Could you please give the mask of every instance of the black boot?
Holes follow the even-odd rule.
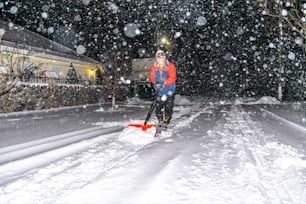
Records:
[[[157,116],[158,122],[159,124],[163,123],[164,119],[163,116]]]
[[[164,120],[162,121],[167,125],[170,123],[171,119],[171,117],[169,116],[165,116]]]

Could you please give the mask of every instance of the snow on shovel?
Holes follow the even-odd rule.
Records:
[[[149,120],[153,112],[156,105],[156,96],[155,96],[150,108],[150,109],[146,117],[144,124],[128,124],[128,127],[135,127],[141,129],[143,130],[141,131],[147,131],[148,129],[155,128],[155,136],[157,132],[157,125],[155,124],[147,124],[147,123]]]

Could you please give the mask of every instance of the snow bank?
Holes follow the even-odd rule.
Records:
[[[280,102],[274,97],[266,96],[259,99],[259,100],[251,104],[280,104]]]
[[[132,105],[136,104],[140,104],[144,102],[145,101],[137,97],[132,97],[134,98],[128,98],[126,101],[127,104],[132,104]]]
[[[119,135],[119,140],[125,142],[130,143],[136,145],[145,145],[150,143],[154,141],[156,138],[154,137],[156,130],[155,128],[151,128],[145,131],[144,132],[141,128],[131,127],[126,127]]]
[[[280,104],[280,102],[274,97],[268,96],[264,96],[257,100],[254,98],[236,98],[234,102],[235,105],[244,104]]]
[[[145,100],[141,99],[138,97],[132,97],[134,98],[129,98],[125,101],[125,105],[132,105],[147,104],[151,104],[152,102],[152,100]]]
[[[105,109],[102,107],[98,108],[100,109],[95,110],[95,112],[105,112]]]
[[[175,97],[175,104],[178,105],[187,105],[194,104],[194,102],[189,99],[191,98],[187,96],[183,96],[176,94]],[[126,100],[126,104],[128,105],[132,105],[147,104],[151,104],[152,100],[144,100],[137,97],[132,97],[134,98],[130,98]]]
[[[117,127],[124,126],[128,126],[126,125],[130,122],[128,121],[118,121],[108,122],[100,121],[102,122],[97,122],[91,123],[91,125],[104,127],[105,128],[117,126]]]
[[[185,96],[177,95],[175,97],[175,105],[190,105],[194,103]]]
[[[244,98],[238,97],[240,98],[236,98],[234,102],[235,105],[246,104],[251,103],[255,103],[256,101],[256,99],[254,98]]]
[[[106,109],[102,107],[100,107],[100,108],[95,110],[94,112],[117,112],[124,111],[124,109],[123,108],[119,108],[118,104],[117,106],[116,104],[115,109],[112,108]]]

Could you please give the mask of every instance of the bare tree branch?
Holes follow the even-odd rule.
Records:
[[[15,76],[14,78],[9,80],[8,76],[7,79],[0,81],[0,95],[3,95],[7,93],[12,89],[16,86],[15,85],[19,82],[19,77]]]
[[[287,23],[288,26],[302,38],[304,42],[306,41],[306,33],[305,14],[303,11],[303,5],[302,1],[291,1],[293,2],[288,1],[284,2],[285,1],[279,0],[254,0],[256,4],[260,4],[259,5],[263,10],[263,14],[271,17],[280,19]],[[304,44],[303,42],[301,46],[305,48],[305,42]],[[285,8],[283,7],[286,2],[286,6]]]

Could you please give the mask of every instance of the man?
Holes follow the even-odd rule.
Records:
[[[152,66],[150,76],[150,80],[153,85],[155,90],[157,93],[156,115],[160,125],[163,123],[167,125],[170,123],[172,117],[174,102],[177,76],[176,75],[176,69],[173,63],[167,60],[164,51],[158,49],[155,56],[156,60]]]

